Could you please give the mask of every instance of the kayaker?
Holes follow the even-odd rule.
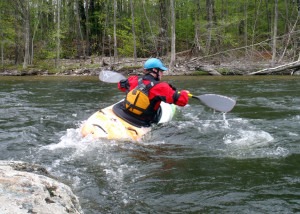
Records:
[[[114,113],[121,118],[131,124],[140,127],[148,127],[153,123],[157,123],[161,116],[161,112],[160,105],[161,101],[168,103],[173,103],[179,106],[185,106],[188,102],[188,91],[184,90],[178,91],[171,85],[165,82],[160,82],[164,71],[168,70],[159,59],[155,58],[150,58],[145,62],[144,67],[146,73],[143,77],[133,76],[125,80],[121,80],[118,84],[118,88],[122,91],[127,93],[124,102],[117,103],[113,108]]]

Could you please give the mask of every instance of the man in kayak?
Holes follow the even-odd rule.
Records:
[[[173,103],[179,106],[185,106],[188,102],[188,91],[184,90],[178,91],[172,86],[165,82],[160,82],[164,71],[168,70],[159,59],[151,58],[146,61],[144,65],[144,69],[146,73],[143,77],[133,76],[125,80],[121,80],[118,84],[118,87],[121,91],[126,92],[126,97],[124,101],[117,104],[112,108],[115,114],[132,125],[140,127],[148,127],[153,123],[157,123],[161,116],[161,110],[160,105],[161,101],[168,103]]]

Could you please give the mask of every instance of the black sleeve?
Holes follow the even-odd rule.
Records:
[[[181,94],[179,93],[181,92],[175,91],[174,95],[173,93],[173,98],[174,104],[176,104]]]
[[[170,84],[169,85],[175,92],[176,90],[176,88]]]

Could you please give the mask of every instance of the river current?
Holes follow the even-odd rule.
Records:
[[[228,96],[237,100],[237,105],[231,112],[224,114],[209,109],[196,100],[190,100],[187,106],[177,108],[177,112],[172,122],[156,126],[139,142],[121,142],[105,140],[95,140],[90,137],[82,138],[80,134],[80,128],[85,120],[96,111],[122,99],[124,94],[118,90],[116,84],[101,83],[96,77],[0,77],[0,160],[23,161],[42,165],[53,175],[63,182],[70,186],[79,199],[85,213],[243,213],[300,213],[300,77],[260,76],[258,77],[167,77],[163,79],[180,89],[185,89],[196,95],[213,93]]]

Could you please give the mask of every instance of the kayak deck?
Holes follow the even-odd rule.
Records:
[[[88,135],[92,135],[94,139],[103,138],[115,140],[130,140],[137,141],[141,139],[145,134],[151,131],[151,127],[137,127],[130,124],[125,121],[119,117],[115,115],[112,109],[113,105],[106,108],[100,110],[93,114],[84,124],[81,130],[82,136],[84,137]],[[159,123],[162,123],[170,121],[175,113],[175,105],[171,104],[167,104],[162,102],[161,104],[162,110],[162,115],[161,119]]]
[[[144,135],[152,129],[149,127],[143,127],[139,128],[134,126],[130,124],[118,117],[113,113],[112,107],[108,107],[97,112],[92,115],[86,122],[82,128],[82,135],[87,136],[88,134],[92,134],[94,138],[120,139],[124,140],[128,139],[136,141],[140,139]]]

